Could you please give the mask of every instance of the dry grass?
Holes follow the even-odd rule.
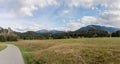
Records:
[[[13,43],[20,47],[23,51],[22,50],[23,54],[26,53],[30,55],[28,59],[27,57],[27,63],[30,64],[120,64],[120,38],[81,38],[77,39],[69,39],[47,40],[34,40],[18,41],[17,43]],[[25,59],[26,61],[26,58]]]

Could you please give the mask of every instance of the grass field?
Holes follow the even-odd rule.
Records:
[[[26,62],[26,64],[120,64],[120,38],[80,38],[76,39],[66,39],[50,40],[25,40],[19,41],[15,43],[12,43],[20,47],[21,50],[23,54],[24,58]]]

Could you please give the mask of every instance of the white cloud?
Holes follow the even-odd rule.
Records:
[[[10,1],[8,2],[15,5],[12,7],[13,10],[20,15],[27,16],[33,16],[33,11],[40,9],[38,8],[43,8],[49,6],[58,6],[61,5],[59,6],[63,5],[64,2],[64,6],[65,5],[73,7],[79,7],[79,6],[83,7],[90,8],[98,4],[99,2],[99,0],[64,0],[66,1],[62,0],[61,1],[57,0],[0,0],[0,2],[6,2]],[[66,13],[68,13],[68,10],[65,10],[67,11],[63,11]]]
[[[63,14],[68,14],[70,11],[71,10],[63,10]]]
[[[103,0],[105,1],[101,0],[68,0],[66,1],[69,6],[79,7],[82,6],[80,7],[92,8],[96,6],[97,5],[101,5],[107,8],[112,9],[120,9],[120,0]]]
[[[36,24],[32,24],[34,25],[26,26],[21,26],[14,28],[16,31],[22,32],[31,31],[35,31],[40,29],[40,26]]]
[[[12,7],[15,12],[21,15],[26,16],[33,16],[33,11],[40,9],[38,8],[43,8],[49,6],[57,6],[66,5],[72,7],[76,7],[91,8],[92,9],[96,7],[96,5],[101,5],[107,8],[117,10],[115,9],[119,9],[120,11],[120,0],[103,0],[105,1],[101,0],[0,0],[0,2],[12,2],[14,3],[11,3],[15,5]],[[68,13],[68,11],[66,10],[63,12]]]
[[[98,19],[99,23],[101,23],[103,25],[110,25],[116,27],[120,27],[120,11],[118,10],[108,10],[110,11],[103,12]]]
[[[91,24],[95,24],[97,20],[97,18],[90,16],[85,16],[81,19],[81,23],[85,24],[85,25],[89,24],[87,25]]]
[[[118,10],[112,10],[104,12],[101,14],[101,18],[108,21],[120,21],[120,11]]]
[[[101,1],[101,5],[105,6],[106,8],[113,9],[119,9],[120,11],[120,0],[103,0],[105,1]]]
[[[25,15],[29,16],[33,16],[32,11],[37,10],[37,8],[33,6],[29,7],[23,7],[18,11],[16,11],[20,14],[25,16]]]
[[[57,0],[18,0],[17,3],[14,4],[18,5],[14,8],[15,12],[19,13],[20,15],[27,16],[33,16],[32,12],[33,14],[33,11],[40,9],[38,8],[42,8],[48,6],[57,6],[58,5],[56,1]]]
[[[11,27],[13,29],[17,27],[27,25],[26,21],[22,19],[17,18],[15,14],[13,12],[9,11],[10,12],[5,11],[4,12],[0,12],[0,27],[6,28]],[[23,26],[23,28],[24,28],[24,27]]]
[[[69,0],[69,6],[79,7],[79,6],[88,8],[92,8],[94,6],[99,4],[100,2],[100,0]]]

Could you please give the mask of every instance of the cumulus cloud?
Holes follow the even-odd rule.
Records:
[[[91,8],[97,6],[95,5],[100,5],[110,9],[120,9],[120,0],[103,0],[105,1],[101,0],[69,0],[67,1],[69,6],[80,7],[81,6],[82,7]]]
[[[57,6],[58,4],[56,0],[0,0],[0,4],[2,4],[2,6],[10,5],[10,9],[14,11],[14,13],[15,11],[17,15],[18,14],[22,16],[33,16],[33,11],[40,9],[38,8],[43,8],[49,6]],[[8,4],[5,4],[6,3]],[[12,6],[11,7],[11,5],[12,5]]]
[[[103,0],[105,1],[101,1],[101,5],[107,7],[105,8],[114,9],[119,9],[120,11],[120,0]]]
[[[94,6],[99,4],[100,2],[100,0],[69,0],[69,4],[68,5],[70,6],[79,7],[79,6],[87,8],[92,8]]]
[[[58,6],[65,5],[69,7],[78,7],[91,8],[92,9],[98,5],[100,5],[110,9],[119,9],[120,11],[120,0],[103,0],[105,1],[99,0],[0,0],[0,2],[9,2],[7,1],[12,2],[14,2],[11,4],[14,4],[14,7],[12,7],[15,12],[21,14],[19,15],[28,16],[33,16],[33,11],[40,9],[38,8],[43,8],[49,6]],[[65,11],[63,12],[68,13],[68,11]]]
[[[38,8],[43,8],[49,6],[59,6],[63,5],[64,2],[64,5],[72,7],[79,7],[79,6],[83,7],[90,8],[98,4],[99,2],[99,0],[60,0],[62,1],[56,0],[0,0],[0,2],[5,2],[3,3],[8,2],[15,5],[10,9],[13,9],[17,14],[25,16],[33,16],[33,11],[40,9]],[[68,11],[63,11],[66,13],[68,13]]]
[[[116,27],[120,27],[120,11],[118,10],[108,10],[110,11],[103,12],[98,19],[99,23],[101,23],[103,25],[110,25]]]
[[[97,20],[97,18],[90,16],[84,16],[82,19],[81,23],[86,24],[84,25],[91,24],[95,24]]]
[[[18,5],[14,10],[18,13],[23,15],[26,16],[24,15],[29,16],[33,16],[32,12],[39,9],[40,8],[46,7],[49,6],[57,6],[57,4],[56,0],[18,0],[17,4],[15,5]]]

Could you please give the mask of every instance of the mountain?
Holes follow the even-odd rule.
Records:
[[[109,27],[105,26],[95,25],[90,25],[83,27],[77,30],[77,31],[81,31],[85,30],[94,29],[108,31],[106,32],[112,33],[117,31],[120,30],[120,28]],[[36,31],[38,33],[53,33],[51,34],[63,33],[64,31],[53,30],[49,30],[44,29]]]
[[[78,28],[79,31],[92,29],[104,30],[110,32],[108,33],[112,33],[116,31],[120,30],[119,28],[108,27],[104,26],[96,25],[88,25],[88,26],[80,28],[79,30]]]
[[[49,31],[50,30],[43,29],[41,30],[35,31],[38,33],[48,33]]]
[[[36,31],[38,33],[52,33],[53,34],[65,32],[63,31],[53,30],[49,30],[44,29]]]
[[[53,34],[59,33],[63,33],[64,31],[52,30],[48,31]]]

